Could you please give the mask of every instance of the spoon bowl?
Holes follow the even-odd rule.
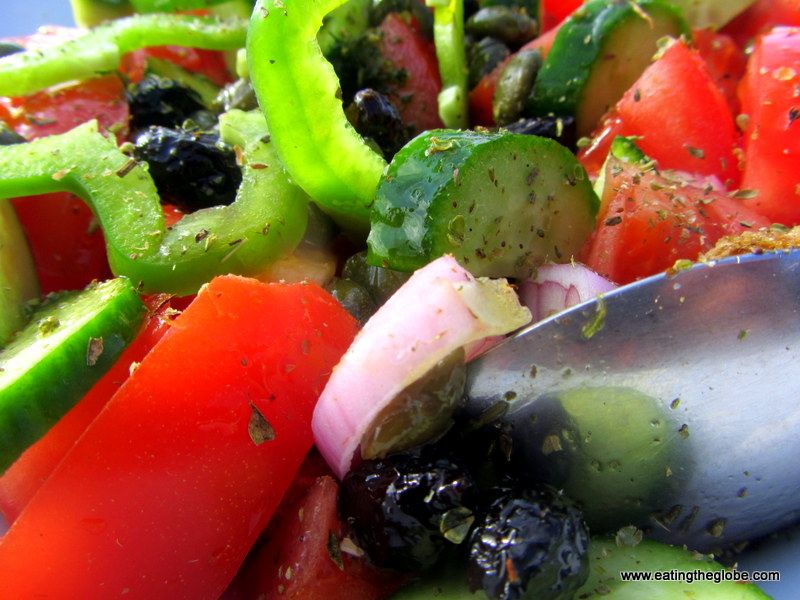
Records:
[[[511,425],[515,455],[534,476],[558,487],[582,503],[593,531],[609,530],[631,523],[646,529],[654,538],[700,550],[718,549],[770,533],[800,520],[800,267],[800,250],[736,257],[701,265],[670,275],[663,274],[630,284],[532,325],[469,364],[466,410],[472,417],[496,411]]]

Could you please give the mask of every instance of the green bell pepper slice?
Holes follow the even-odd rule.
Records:
[[[369,214],[379,180],[386,165],[384,159],[368,146],[347,120],[343,110],[338,79],[331,64],[324,58],[316,37],[326,14],[343,4],[344,0],[258,0],[251,19],[247,39],[247,54],[250,76],[260,105],[265,114],[272,138],[279,155],[294,181],[303,188],[320,207],[346,228],[366,231],[369,223]]]
[[[38,277],[30,250],[24,233],[11,203],[0,201],[0,350],[12,338],[14,334],[26,324],[29,316],[26,306],[29,301],[39,298],[39,288]]]
[[[121,152],[114,141],[99,133],[96,121],[86,123],[64,134],[41,138],[26,144],[0,147],[0,199],[68,190],[83,198],[94,212],[104,232],[110,267],[115,274],[127,276],[146,293],[159,291],[183,295],[192,293],[216,275],[230,273],[256,275],[277,258],[293,250],[302,238],[307,222],[308,197],[289,181],[271,144],[266,141],[267,130],[260,112],[229,111],[220,118],[222,140],[241,149],[243,178],[234,203],[228,206],[203,209],[187,215],[170,229],[166,227],[157,191],[145,167]]]
[[[466,57],[464,25],[464,7],[463,0],[427,0],[427,6],[434,8],[434,39],[439,69],[443,87],[438,97],[439,116],[447,128],[468,128],[468,69]]]
[[[130,0],[130,3],[137,12],[141,13],[164,12],[182,11],[198,9],[205,9],[210,7],[228,1],[226,0]]]
[[[171,45],[218,50],[230,50],[243,47],[246,36],[246,22],[240,19],[230,20],[221,20],[214,18],[167,14],[152,14],[128,17],[101,25],[80,37],[49,48],[18,53],[0,59],[0,96],[23,96],[65,81],[88,79],[117,69],[124,54],[139,49],[152,46]]]

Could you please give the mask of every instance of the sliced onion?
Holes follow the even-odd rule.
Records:
[[[580,263],[570,263],[566,264],[547,264],[537,270],[536,278],[527,280],[520,284],[519,293],[521,300],[531,311],[534,322],[541,320],[572,306],[586,301],[613,289],[617,286]]]
[[[452,256],[443,256],[417,271],[375,314],[366,324],[333,372],[316,406],[312,426],[317,446],[335,473],[341,478],[348,472],[362,439],[376,417],[403,390],[426,374],[432,367],[456,350],[488,337],[502,335],[530,322],[530,312],[520,304],[514,290],[503,280],[476,279],[458,264]]]

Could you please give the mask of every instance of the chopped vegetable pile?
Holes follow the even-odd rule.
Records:
[[[591,497],[571,498],[530,474],[546,471],[519,459],[501,416],[513,399],[475,420],[462,411],[471,361],[523,327],[632,282],[696,261],[796,246],[800,221],[800,4],[780,0],[71,0],[77,28],[45,27],[29,36],[0,41],[0,509],[9,529],[0,536],[0,591],[8,598],[296,598],[300,599],[485,598],[492,600],[634,597],[763,598],[756,584],[627,581],[618,576],[625,569],[720,572],[725,568],[711,557],[657,543],[635,526],[611,529],[595,518]],[[620,502],[614,523],[634,523],[628,502]],[[602,327],[602,297],[595,321],[584,326],[587,341]],[[595,492],[624,499],[625,488]],[[543,447],[542,460],[561,449]]]

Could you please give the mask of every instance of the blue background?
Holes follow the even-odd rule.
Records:
[[[800,528],[791,532],[776,535],[774,540],[761,544],[757,551],[745,554],[739,562],[739,569],[751,570],[760,569],[769,570],[778,569],[782,571],[782,579],[781,583],[761,584],[761,588],[778,600],[794,600],[800,597],[800,532]],[[72,20],[69,0],[0,0],[0,37],[17,36],[33,32],[40,24],[51,24],[72,25]]]

